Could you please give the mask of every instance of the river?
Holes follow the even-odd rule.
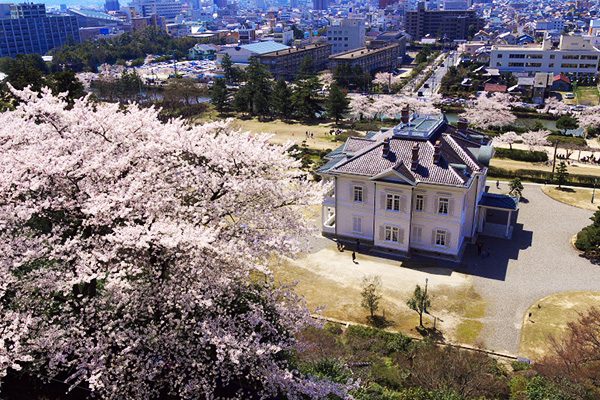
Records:
[[[535,127],[536,123],[541,123],[544,129],[553,130],[558,130],[556,126],[556,121],[554,120],[539,119],[533,118],[522,118],[518,117],[515,123],[515,126],[526,128],[530,128],[530,129]],[[458,114],[454,113],[447,113],[446,116],[449,122],[453,123],[458,120]]]

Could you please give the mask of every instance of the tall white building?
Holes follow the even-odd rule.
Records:
[[[360,48],[365,46],[365,23],[364,19],[356,18],[348,18],[335,21],[327,28],[327,42],[332,45],[332,54],[335,54],[349,51]]]
[[[558,47],[553,47],[552,43],[547,37],[541,45],[513,46],[505,46],[501,45],[493,46],[490,55],[490,67],[498,69],[502,72],[527,73],[534,74],[538,72],[552,73],[556,75],[563,74],[573,77],[593,77],[597,75],[600,52],[592,43],[589,37],[562,35]]]
[[[322,231],[324,236],[353,245],[356,241],[375,252],[403,255],[415,253],[441,258],[460,259],[466,244],[475,240],[479,233],[508,238],[512,236],[512,225],[516,218],[519,203],[509,196],[486,193],[487,166],[494,151],[486,137],[468,128],[466,121],[461,120],[456,128],[448,124],[444,116],[409,116],[405,109],[400,125],[367,138],[349,138],[344,145],[327,156],[329,162],[318,171],[325,180],[333,183],[333,189],[324,200],[322,212]],[[492,210],[493,218],[488,218],[488,210]],[[502,214],[504,219],[497,218]]]

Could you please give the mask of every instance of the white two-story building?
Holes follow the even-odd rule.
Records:
[[[466,244],[485,228],[487,209],[507,213],[506,224],[490,223],[488,229],[494,229],[498,236],[510,237],[517,204],[511,197],[486,194],[487,165],[494,152],[487,137],[469,129],[465,120],[459,121],[458,127],[450,126],[444,116],[410,116],[406,109],[402,117],[402,123],[394,128],[376,133],[367,138],[349,138],[345,144],[328,155],[328,162],[318,171],[325,180],[333,181],[333,190],[323,201],[322,235],[344,242],[359,242],[377,251],[403,255],[418,253],[435,257],[459,259]]]
[[[555,75],[565,74],[570,77],[577,78],[587,77],[592,78],[598,74],[598,67],[600,59],[600,51],[593,44],[590,39],[582,36],[575,36],[561,35],[558,47],[554,47],[550,38],[546,37],[542,44],[534,44],[522,46],[515,46],[497,45],[492,47],[490,57],[490,67],[498,69],[502,72],[521,73],[528,73],[532,75],[539,72],[551,73]]]

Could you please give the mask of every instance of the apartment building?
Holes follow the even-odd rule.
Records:
[[[427,10],[424,3],[420,2],[416,10],[405,11],[405,31],[415,40],[419,40],[428,35],[441,39],[452,40],[462,40],[477,32],[484,27],[484,23],[482,19],[478,17],[475,10]]]
[[[468,128],[468,123],[462,119],[456,128],[448,124],[445,116],[415,115],[409,116],[409,110],[403,110],[401,123],[397,126],[365,138],[349,138],[345,144],[328,155],[328,162],[318,170],[324,180],[332,182],[333,190],[325,196],[322,207],[322,232],[324,236],[353,245],[358,240],[362,246],[371,248],[371,253],[382,253],[404,255],[415,253],[438,258],[460,259],[466,244],[473,241],[480,233],[503,238],[511,237],[519,202],[508,196],[486,193],[487,167],[494,151],[487,137]],[[488,210],[492,210],[493,218],[488,218]],[[507,219],[499,219],[502,213]]]
[[[36,53],[42,55],[46,54],[49,50],[64,45],[69,41],[80,42],[79,27],[76,16],[60,15],[47,15],[44,4],[23,3],[21,4],[10,4],[10,17],[0,18],[0,57],[13,57],[19,54],[25,54]]]
[[[331,46],[327,43],[315,43],[304,47],[290,48],[262,54],[259,57],[260,62],[265,65],[276,79],[285,79],[290,80],[295,78],[304,59],[308,58],[312,63],[313,72],[319,71],[327,68],[329,57],[331,54]]]
[[[490,67],[498,69],[502,72],[523,73],[534,74],[538,72],[544,72],[556,75],[564,74],[570,77],[579,78],[584,77],[588,78],[597,76],[600,50],[593,46],[589,38],[581,36],[575,36],[562,35],[556,48],[548,37],[540,45],[514,46],[493,46],[490,55]]]
[[[327,41],[332,47],[332,54],[335,54],[349,51],[360,48],[365,46],[365,32],[366,32],[364,19],[356,18],[348,18],[335,21],[327,28]]]
[[[388,71],[398,66],[403,55],[401,52],[401,46],[397,42],[383,47],[370,49],[364,48],[333,55],[329,57],[329,67],[333,70],[344,64],[353,69],[359,66],[365,72],[374,73],[380,71]]]

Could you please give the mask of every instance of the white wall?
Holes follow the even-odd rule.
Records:
[[[405,184],[375,182],[359,177],[336,177],[336,235],[372,241],[377,246],[406,252],[411,248],[457,256],[466,237],[472,237],[477,226],[478,214],[477,204],[485,188],[485,176],[473,180],[470,188],[458,188],[436,185],[420,184],[415,187]],[[384,232],[385,226],[398,227],[400,231],[400,241],[396,243],[385,240]],[[400,196],[400,211],[386,210],[387,194],[395,194]],[[448,244],[444,247],[435,246],[435,233],[439,228],[448,232]],[[449,214],[445,215],[438,213],[438,202],[441,197],[449,199]],[[354,202],[353,191],[355,185],[363,187],[363,202]],[[424,195],[424,211],[415,211],[417,195]],[[353,217],[361,218],[361,232],[354,232],[353,227]]]
[[[424,207],[423,211],[414,211],[412,221],[412,232],[410,246],[417,249],[455,255],[458,254],[463,242],[462,227],[464,223],[463,206],[465,195],[465,189],[428,185],[420,185],[414,190],[413,199],[413,205],[417,195],[424,195]],[[441,247],[435,246],[434,240],[435,230],[442,229],[447,231],[449,235],[449,244],[445,247]],[[441,196],[449,199],[449,211],[448,215],[442,215],[438,213],[438,201]],[[419,227],[421,231],[421,241],[416,236],[416,231]]]
[[[362,239],[373,240],[374,198],[374,183],[368,180],[359,178],[339,177],[336,180],[336,191],[335,195],[337,200],[336,219],[336,235]],[[358,185],[363,187],[363,203],[357,203],[353,202],[353,186]],[[362,229],[361,233],[353,231],[353,217],[360,217],[362,221],[361,225]]]
[[[376,183],[376,202],[375,206],[376,210],[375,223],[375,245],[382,247],[404,251],[408,251],[410,227],[410,213],[412,205],[412,186],[389,183]],[[398,227],[400,231],[400,240],[398,243],[385,240],[384,231],[386,225],[393,227]],[[386,209],[387,194],[400,195],[400,211],[394,211]]]

